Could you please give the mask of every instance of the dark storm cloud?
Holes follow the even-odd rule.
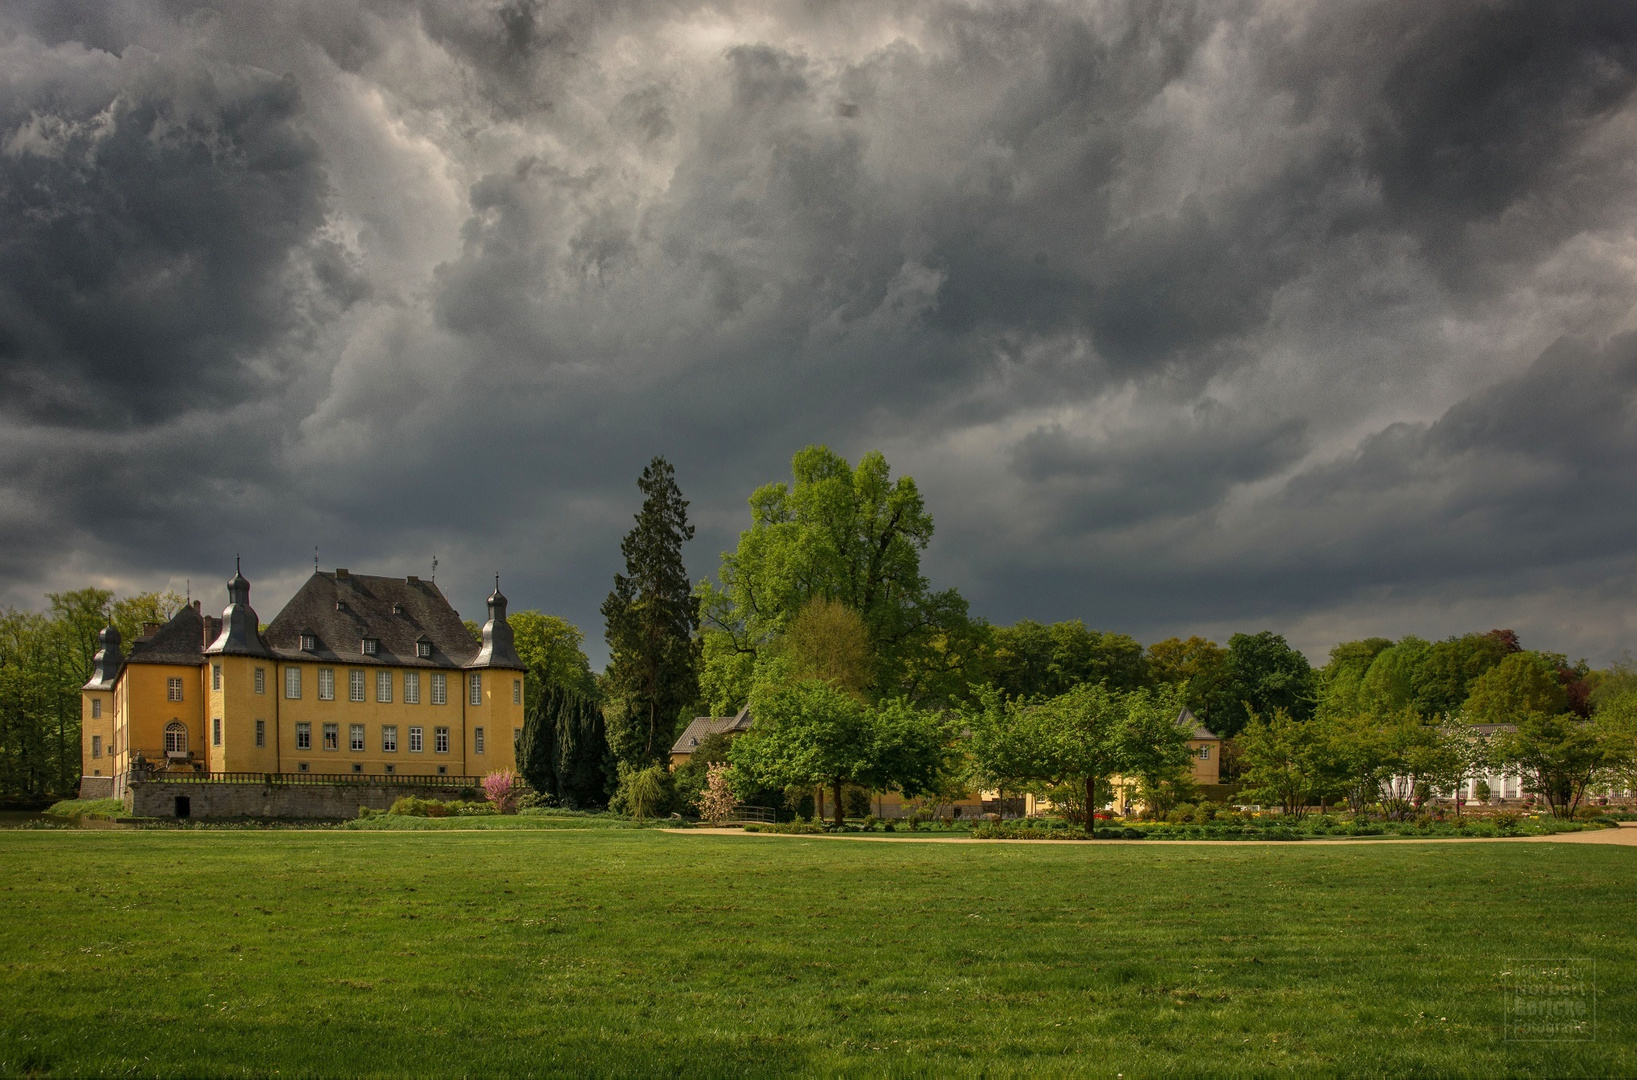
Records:
[[[34,420],[92,426],[153,423],[195,408],[230,404],[274,389],[278,368],[256,366],[301,320],[292,257],[322,220],[324,187],[317,144],[297,127],[301,92],[292,78],[206,62],[168,63],[144,57],[115,61],[63,45],[59,63],[45,62],[10,84],[0,102],[0,127],[8,134],[0,159],[0,213],[9,224],[0,246],[0,400],[7,411]],[[331,255],[313,266],[332,296],[346,296],[346,274]]]
[[[1216,506],[1233,486],[1266,477],[1270,472],[1298,461],[1305,450],[1304,423],[1294,418],[1238,428],[1220,421],[1221,407],[1209,401],[1183,423],[1150,425],[1119,438],[1098,441],[1071,435],[1058,425],[1036,430],[1016,443],[1012,466],[1018,475],[1050,492],[1065,509],[1066,525],[1076,531],[1119,529],[1152,517],[1193,515]]]
[[[1149,635],[1263,618],[1337,636],[1360,624],[1359,605],[1407,587],[1482,619],[1516,601],[1528,617],[1618,654],[1628,628],[1602,604],[1609,569],[1633,561],[1630,316],[1637,298],[1636,15],[1623,5],[1163,3],[536,3],[525,0],[184,4],[16,3],[0,16],[0,383],[0,568],[14,602],[88,569],[130,582],[200,573],[247,547],[280,583],[295,579],[314,542],[338,559],[391,571],[441,551],[457,590],[502,566],[518,603],[558,608],[590,629],[635,499],[632,478],[653,452],[675,460],[702,527],[695,573],[744,526],[743,498],[813,440],[854,455],[876,445],[920,480],[941,525],[929,565],[995,618],[1083,616]]]
[[[1337,568],[1373,566],[1379,579],[1493,575],[1530,562],[1541,552],[1550,552],[1553,564],[1564,565],[1630,553],[1631,508],[1637,497],[1637,334],[1627,333],[1598,346],[1564,339],[1548,349],[1525,371],[1464,399],[1431,424],[1396,423],[1367,439],[1351,458],[1299,474],[1286,488],[1283,510],[1300,517],[1349,521],[1353,535],[1350,547],[1338,549]]]

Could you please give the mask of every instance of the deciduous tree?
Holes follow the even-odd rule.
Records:
[[[1543,797],[1553,815],[1562,818],[1572,817],[1587,791],[1613,763],[1605,729],[1565,712],[1554,714],[1534,710],[1516,718],[1517,731],[1500,733],[1494,740],[1495,755],[1505,766],[1519,775],[1526,790]]]
[[[1279,805],[1286,816],[1299,821],[1326,792],[1327,773],[1323,745],[1312,728],[1305,723],[1294,720],[1287,711],[1279,707],[1266,719],[1254,714],[1238,739],[1241,748],[1245,797],[1261,802]]]
[[[832,792],[836,824],[843,822],[843,788],[852,783],[870,790],[897,790],[909,799],[934,789],[948,751],[949,732],[938,716],[896,698],[875,709],[838,687],[821,680],[809,679],[792,682],[772,682],[758,687],[750,706],[755,722],[751,730],[735,739],[729,754],[741,792],[749,788],[825,787]]]
[[[930,541],[934,524],[911,477],[892,478],[887,462],[878,451],[864,455],[856,468],[824,446],[809,446],[792,461],[793,484],[773,483],[757,489],[750,498],[752,521],[733,552],[723,554],[717,583],[700,583],[704,617],[712,633],[725,635],[708,649],[712,664],[731,667],[733,675],[708,674],[705,682],[714,689],[742,684],[744,665],[733,656],[755,653],[780,637],[814,597],[841,604],[859,614],[867,629],[873,663],[872,694],[883,698],[905,693],[922,700],[934,699],[964,685],[964,668],[976,653],[965,603],[955,591],[933,592],[920,571],[920,555]]]
[[[1228,669],[1228,686],[1222,703],[1212,711],[1212,730],[1221,736],[1232,737],[1244,728],[1252,715],[1269,715],[1281,709],[1298,721],[1307,720],[1313,713],[1314,677],[1310,664],[1300,652],[1290,647],[1283,637],[1270,630],[1253,634],[1235,634],[1229,639],[1227,665]]]

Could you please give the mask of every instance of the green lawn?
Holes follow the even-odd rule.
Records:
[[[1629,848],[1565,844],[1169,846],[962,845],[773,837],[682,836],[650,831],[426,832],[200,831],[0,831],[0,1074],[992,1076],[1240,1075],[1601,1076],[1637,1074],[1634,1031],[1637,853]],[[1596,1040],[1534,1043],[1502,1040],[1503,982],[1511,958],[1588,957],[1596,961]]]

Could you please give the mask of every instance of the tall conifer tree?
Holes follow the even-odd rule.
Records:
[[[699,623],[699,606],[682,560],[681,548],[694,534],[672,466],[662,457],[654,457],[637,483],[645,498],[634,528],[621,543],[626,572],[615,575],[614,587],[602,606],[610,655],[605,682],[611,699],[610,741],[618,758],[638,768],[663,760],[675,736],[681,711],[697,701],[700,649],[695,633]]]

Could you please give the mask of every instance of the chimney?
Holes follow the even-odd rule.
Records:
[[[145,641],[152,638],[160,631],[162,623],[154,622],[144,622],[139,639]]]
[[[221,632],[222,620],[211,616],[202,616],[203,628],[203,648],[208,649],[215,641]]]
[[[420,584],[420,580],[418,576],[410,575],[406,577],[406,582],[411,585],[416,585]]]
[[[197,614],[201,610],[201,600],[192,600],[191,605]]]
[[[335,571],[335,576],[337,580],[347,579],[349,576],[349,571],[345,568],[337,568]]]

